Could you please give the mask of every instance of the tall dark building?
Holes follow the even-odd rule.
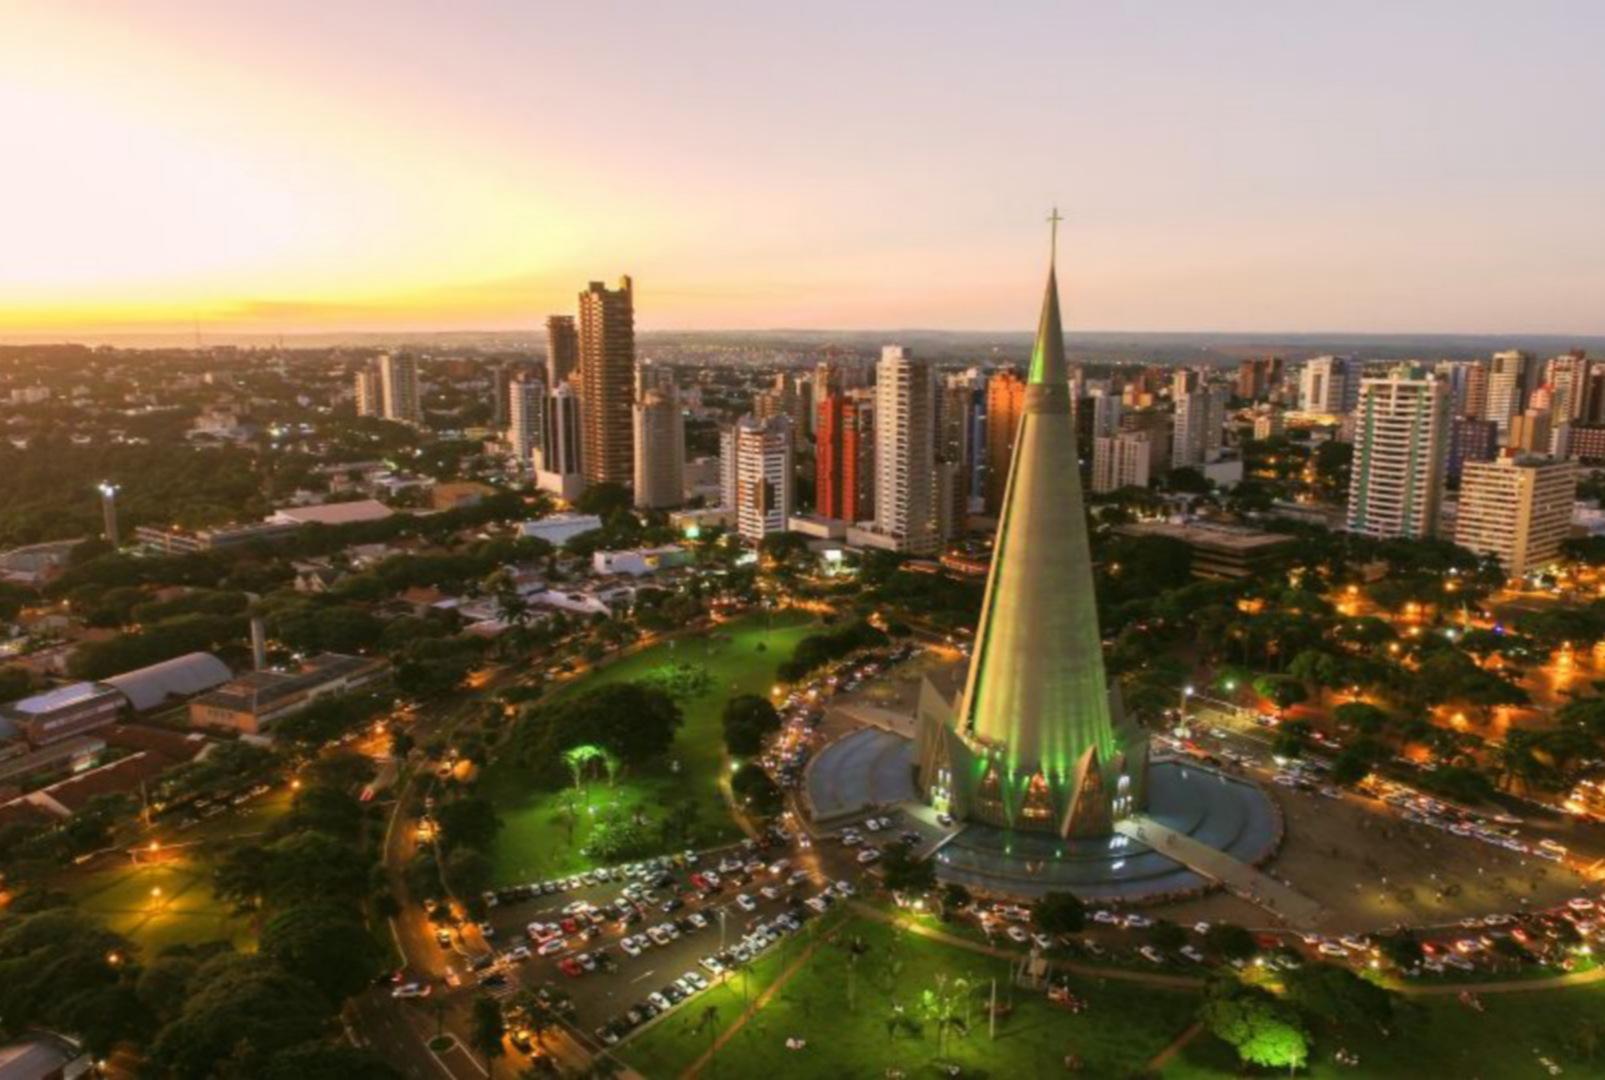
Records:
[[[1499,454],[1498,427],[1494,421],[1477,418],[1455,417],[1451,422],[1446,475],[1452,479],[1459,479],[1464,463],[1493,461]]]
[[[586,483],[614,483],[627,486],[633,481],[633,396],[635,369],[632,281],[625,275],[616,290],[608,290],[602,282],[591,282],[587,290],[579,295],[578,364],[583,446],[582,463]]]
[[[872,401],[834,390],[820,401],[817,408],[815,466],[815,512],[822,516],[851,522],[865,520],[873,515],[874,432]]]
[[[579,344],[575,321],[572,316],[552,315],[547,318],[547,385],[554,389],[572,376],[578,364]]]

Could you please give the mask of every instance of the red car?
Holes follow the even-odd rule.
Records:
[[[580,977],[584,972],[582,965],[573,957],[568,957],[561,961],[558,965],[559,970],[569,977]]]

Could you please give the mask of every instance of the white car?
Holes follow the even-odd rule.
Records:
[[[868,848],[857,855],[857,861],[861,864],[870,864],[880,859],[880,852],[873,848]]]
[[[760,893],[765,899],[773,901],[778,900],[781,894],[780,890],[772,885],[766,885],[760,889]]]
[[[699,929],[705,929],[709,924],[708,920],[701,912],[692,912],[686,918],[694,928]]]
[[[1029,936],[1023,928],[1015,925],[1011,925],[1007,927],[1006,933],[1009,939],[1019,944],[1025,944],[1030,940]]]
[[[724,964],[714,956],[708,956],[699,961],[700,965],[713,976],[717,977],[723,974],[726,969]]]
[[[633,937],[627,937],[622,939],[619,943],[621,950],[631,957],[635,957],[641,955],[643,950]]]
[[[872,832],[878,832],[882,827],[878,818],[869,818],[864,823],[866,828]]]
[[[735,899],[737,905],[742,911],[750,913],[757,909],[757,902],[748,894],[743,893],[738,895]]]
[[[1211,924],[1207,921],[1198,921],[1193,927],[1194,932],[1201,935],[1207,934],[1211,928]]]
[[[396,987],[392,991],[393,998],[400,999],[428,997],[431,992],[431,985],[417,982],[409,982]]]
[[[550,956],[562,951],[568,946],[565,938],[558,937],[549,940],[542,944],[537,951],[538,955],[542,957]]]
[[[850,882],[844,880],[836,882],[835,889],[838,894],[845,897],[849,897],[854,895],[854,888]]]
[[[1201,964],[1205,962],[1204,954],[1193,945],[1189,944],[1182,947],[1180,951],[1181,955],[1193,962]]]
[[[1162,954],[1154,947],[1150,945],[1145,945],[1138,950],[1141,956],[1156,965],[1160,965],[1165,962]]]

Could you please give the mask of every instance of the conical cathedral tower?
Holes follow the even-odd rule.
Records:
[[[1121,717],[1118,699],[1112,697],[1103,662],[1054,264],[1051,260],[979,625],[965,690],[953,707],[922,710],[919,755],[922,783],[932,801],[958,815],[996,825],[1084,836],[1105,835],[1116,817],[1139,805],[1147,759],[1146,738]]]

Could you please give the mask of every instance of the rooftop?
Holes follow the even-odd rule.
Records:
[[[1193,521],[1189,522],[1151,521],[1119,526],[1115,531],[1130,535],[1153,535],[1170,537],[1194,546],[1233,550],[1244,553],[1253,553],[1292,542],[1294,538],[1286,534],[1269,532],[1245,526],[1214,522]]]
[[[29,716],[43,715],[102,697],[115,691],[105,684],[85,681],[55,688],[11,703],[6,709],[14,713]]]

